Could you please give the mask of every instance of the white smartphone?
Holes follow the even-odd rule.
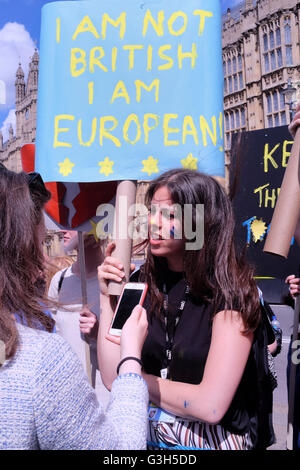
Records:
[[[114,336],[120,337],[122,329],[126,321],[132,313],[133,308],[137,305],[143,305],[147,290],[147,284],[139,282],[129,282],[124,285],[122,292],[119,298],[118,302],[112,321],[111,325],[109,329],[109,335]]]

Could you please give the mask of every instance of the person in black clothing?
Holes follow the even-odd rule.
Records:
[[[258,291],[254,281],[252,268],[236,253],[233,234],[234,222],[231,204],[224,190],[214,178],[195,171],[176,168],[165,173],[150,183],[146,196],[146,203],[149,209],[149,224],[146,261],[139,271],[133,274],[132,279],[149,283],[148,293],[144,304],[148,317],[148,333],[142,352],[143,376],[147,382],[152,403],[160,409],[159,419],[152,419],[149,412],[148,448],[166,448],[249,449],[271,445],[273,441],[269,435],[272,400],[268,401],[268,409],[260,410],[261,401],[259,394],[264,385],[263,371],[265,358],[263,348],[267,343],[262,320]],[[108,244],[105,261],[97,270],[100,283],[102,311],[98,339],[99,362],[103,382],[109,389],[114,378],[119,351],[119,346],[109,341],[106,335],[113,315],[114,299],[108,295],[107,284],[109,280],[120,281],[124,276],[123,265],[112,256],[114,245]],[[197,247],[195,241],[185,236],[188,224],[196,235],[201,218],[197,209],[204,204],[204,247]]]

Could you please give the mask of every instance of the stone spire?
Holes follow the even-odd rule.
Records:
[[[20,63],[16,73],[15,89],[16,95],[16,104],[18,104],[24,99],[25,95],[25,86],[24,73]]]
[[[0,150],[4,149],[3,148],[3,135],[1,129],[0,131]]]
[[[245,11],[250,10],[254,9],[253,8],[253,0],[245,0]]]
[[[12,141],[13,139],[14,132],[13,129],[12,124],[10,124],[9,131],[9,141]]]
[[[29,65],[29,71],[27,85],[27,89],[26,94],[28,94],[32,92],[32,91],[36,91],[38,86],[38,79],[39,59],[39,55],[37,51],[37,48],[35,48],[35,51],[31,61]]]

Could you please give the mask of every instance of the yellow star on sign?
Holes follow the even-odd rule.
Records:
[[[256,243],[257,241],[262,240],[264,236],[267,231],[267,227],[265,223],[261,220],[263,219],[257,220],[259,219],[254,219],[251,224],[251,230],[254,242]]]
[[[158,160],[159,159],[155,159],[151,156],[149,156],[147,160],[143,160],[142,163],[144,166],[144,168],[140,171],[144,172],[147,172],[149,176],[153,173],[158,173],[159,171],[157,166]]]
[[[96,243],[97,241],[98,243],[99,239],[97,235],[97,225],[91,218],[90,223],[92,227],[91,230],[86,234],[89,235],[93,235],[95,239]]]
[[[197,170],[197,163],[198,159],[197,158],[192,156],[192,153],[188,154],[187,158],[181,160],[181,163],[184,169]]]
[[[72,170],[75,165],[75,164],[70,161],[69,158],[67,158],[62,162],[58,163],[58,164],[60,168],[59,173],[63,174],[63,176],[68,176],[71,172],[72,174]]]
[[[97,164],[101,167],[100,172],[105,174],[105,176],[107,176],[111,173],[113,173],[112,167],[114,164],[114,162],[109,160],[109,157],[105,157],[104,161],[101,161]]]

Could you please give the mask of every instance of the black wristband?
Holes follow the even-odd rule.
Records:
[[[142,361],[136,357],[126,357],[122,359],[118,365],[117,370],[117,375],[119,375],[119,370],[121,366],[125,361],[129,360],[133,360],[137,361],[142,367]]]

